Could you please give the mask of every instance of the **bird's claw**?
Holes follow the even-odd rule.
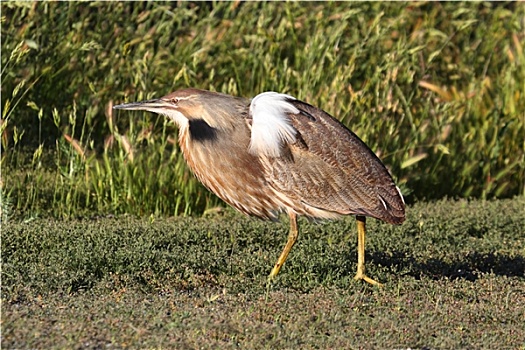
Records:
[[[381,287],[384,285],[374,280],[367,276],[362,272],[357,272],[354,278],[354,280],[361,280],[366,282],[372,285],[379,286],[377,287]]]

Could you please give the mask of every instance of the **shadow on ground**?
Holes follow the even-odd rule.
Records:
[[[417,261],[414,257],[410,256],[404,252],[396,252],[389,254],[378,252],[369,255],[366,259],[374,264],[385,266],[398,270],[408,270],[405,274],[416,278],[420,278],[426,276],[436,280],[445,277],[451,279],[463,279],[471,281],[477,280],[481,274],[490,273],[501,276],[514,277],[525,277],[525,260],[523,256],[510,257],[505,255],[490,253],[481,253],[475,252],[467,254],[463,259],[446,262],[436,259],[430,259],[424,262]]]

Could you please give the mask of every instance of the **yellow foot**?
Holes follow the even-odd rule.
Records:
[[[273,268],[272,271],[268,277],[266,283],[266,288],[265,299],[267,303],[269,300],[270,291],[271,291],[275,277],[278,273],[280,269],[277,265],[276,267]]]
[[[372,285],[377,285],[375,286],[381,287],[384,285],[370,278],[363,273],[362,272],[358,272],[355,276],[354,279],[357,280],[362,280]]]
[[[277,263],[272,270],[269,276],[268,275],[268,280],[270,281],[274,279],[276,277],[280,270],[282,265],[281,265],[278,263]]]
[[[272,284],[275,278],[276,277],[270,274],[267,279],[267,285]]]
[[[275,266],[272,270],[269,276],[268,276],[266,284],[267,288],[267,294],[269,290],[274,281],[276,276],[278,273],[280,269],[280,268],[277,267],[279,266]]]

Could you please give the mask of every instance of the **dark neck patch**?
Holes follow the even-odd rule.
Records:
[[[217,138],[217,130],[209,125],[202,119],[189,119],[189,132],[193,140],[202,142],[207,141],[215,141]]]

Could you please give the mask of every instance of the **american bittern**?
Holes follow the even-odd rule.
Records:
[[[358,263],[355,278],[374,284],[379,284],[364,273],[365,217],[369,216],[394,224],[401,224],[405,218],[405,206],[402,195],[385,167],[378,158],[358,137],[325,111],[285,94],[266,92],[249,99],[218,93],[190,88],[177,91],[158,99],[117,105],[116,109],[151,111],[166,116],[178,125],[179,133],[179,145],[190,168],[203,184],[224,201],[243,213],[265,219],[276,219],[280,212],[286,212],[290,220],[290,230],[287,243],[270,274],[270,279],[278,274],[298,236],[297,216],[303,215],[310,218],[331,219],[346,215],[355,215],[357,220],[358,242]]]

